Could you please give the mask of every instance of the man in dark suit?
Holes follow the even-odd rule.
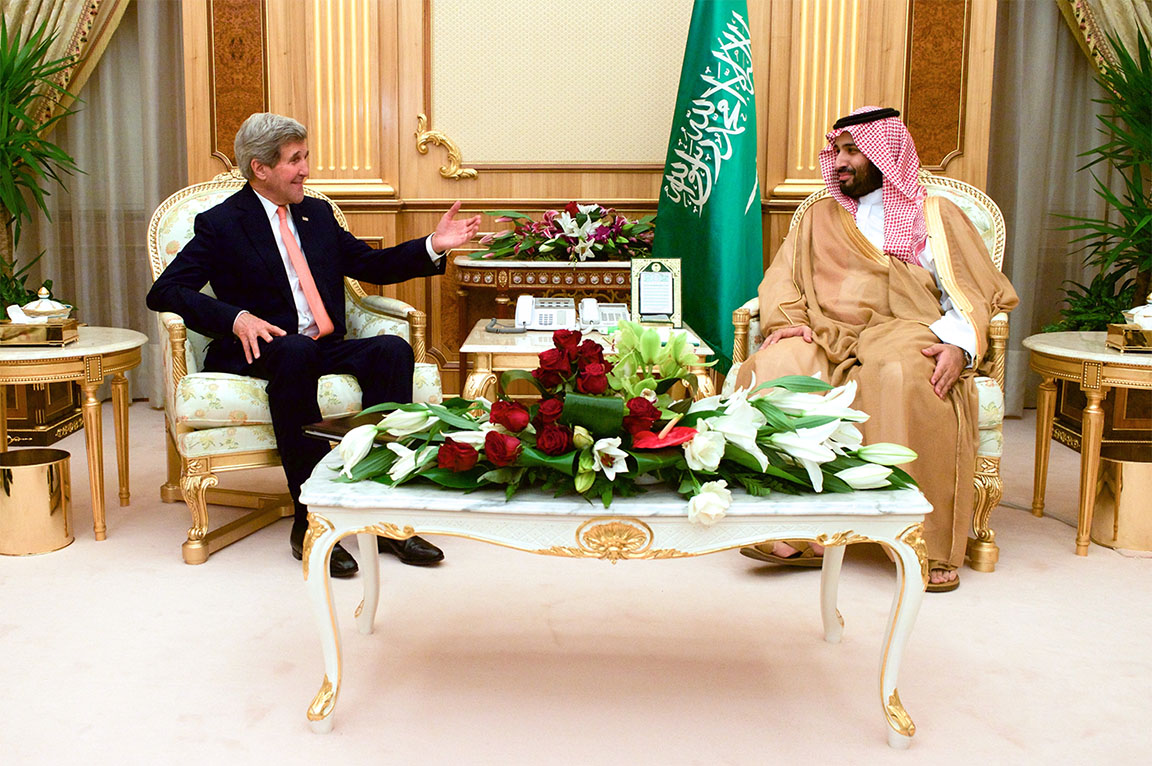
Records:
[[[323,374],[354,374],[362,388],[364,408],[380,402],[410,402],[415,359],[408,343],[395,335],[345,340],[344,276],[379,285],[445,273],[447,251],[468,242],[477,232],[480,216],[457,220],[458,202],[443,216],[431,236],[376,251],[341,228],[327,202],[303,195],[309,171],[306,128],[294,119],[268,113],[252,114],[241,126],[235,140],[236,160],[249,184],[220,204],[196,217],[193,237],[156,281],[146,299],[149,309],[179,313],[190,328],[211,338],[204,369],[265,378],[277,445],[296,510],[290,541],[293,556],[301,559],[307,509],[299,501],[300,486],[327,451],[326,443],[303,435],[303,426],[322,419],[317,400],[317,381]],[[378,538],[380,551],[392,553],[408,564],[432,564],[444,558],[440,549],[415,536],[404,542]],[[358,564],[339,544],[331,555],[331,576],[347,577],[356,573]],[[215,297],[199,292],[208,283]]]

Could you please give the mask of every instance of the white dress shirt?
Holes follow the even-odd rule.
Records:
[[[933,260],[930,241],[926,239],[924,248],[920,256],[920,264],[931,273],[941,294],[941,307],[944,315],[929,326],[932,331],[942,342],[958,346],[966,352],[974,365],[977,347],[975,329],[956,308],[939,279]],[[884,247],[884,219],[882,189],[878,189],[858,199],[858,209],[856,215],[856,223],[862,234],[883,253]]]
[[[287,275],[297,312],[298,325],[296,330],[300,333],[314,338],[317,334],[318,328],[300,284],[298,276],[290,260],[282,238],[277,211],[278,206],[258,192],[255,192],[265,211],[272,233]],[[425,239],[426,250],[432,262],[437,263],[446,253],[435,253],[432,244],[432,234]],[[303,251],[299,235],[293,218],[289,210],[286,220],[290,232],[295,239],[298,247]],[[242,310],[236,316],[249,312]]]

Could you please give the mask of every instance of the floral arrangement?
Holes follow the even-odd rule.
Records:
[[[595,204],[586,205],[570,202],[562,211],[546,210],[539,221],[517,211],[486,211],[490,215],[497,215],[497,222],[513,222],[513,229],[485,235],[479,242],[488,248],[477,254],[478,259],[565,260],[576,262],[591,260],[627,260],[633,257],[643,257],[651,255],[655,214],[632,221],[612,209]]]
[[[537,369],[508,371],[501,377],[501,390],[517,379],[532,382],[541,397],[530,405],[503,398],[493,402],[455,398],[440,404],[383,404],[364,411],[387,413],[377,425],[358,426],[346,435],[339,446],[342,481],[375,480],[394,487],[418,479],[461,491],[502,484],[509,499],[521,488],[537,486],[556,495],[575,492],[609,506],[615,496],[629,497],[644,491],[644,484],[665,483],[687,498],[689,520],[708,525],[723,517],[738,486],[755,497],[773,493],[835,492],[916,486],[907,473],[895,466],[915,459],[915,452],[895,444],[864,445],[857,424],[869,416],[850,407],[856,391],[855,382],[836,388],[814,377],[788,376],[728,395],[696,400],[672,397],[679,383],[691,394],[696,383],[686,367],[696,359],[682,333],[662,344],[655,330],[623,321],[611,352],[576,331],[554,332],[554,347],[541,353]]]

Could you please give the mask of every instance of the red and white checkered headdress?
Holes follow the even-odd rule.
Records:
[[[852,112],[851,116],[840,119],[827,135],[828,146],[819,153],[822,175],[831,195],[854,217],[858,207],[857,201],[841,192],[836,174],[834,141],[845,129],[850,132],[856,145],[883,174],[884,238],[884,252],[907,262],[917,263],[927,235],[923,209],[926,193],[919,181],[920,163],[912,137],[895,110],[866,106]],[[869,112],[877,112],[874,117],[869,118]]]

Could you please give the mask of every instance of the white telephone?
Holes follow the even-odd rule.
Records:
[[[515,315],[515,325],[529,330],[540,330],[575,329],[577,322],[575,303],[572,298],[540,298],[522,294],[517,300]]]
[[[522,295],[517,300],[515,315],[515,327],[530,330],[580,329],[606,332],[614,330],[619,321],[628,319],[630,315],[626,304],[600,304],[593,298],[581,299],[578,322],[574,299],[554,297],[547,298]]]
[[[619,322],[630,318],[630,313],[626,304],[601,304],[594,298],[585,298],[581,300],[579,313],[580,317],[581,329],[587,331],[611,332],[615,330]]]

